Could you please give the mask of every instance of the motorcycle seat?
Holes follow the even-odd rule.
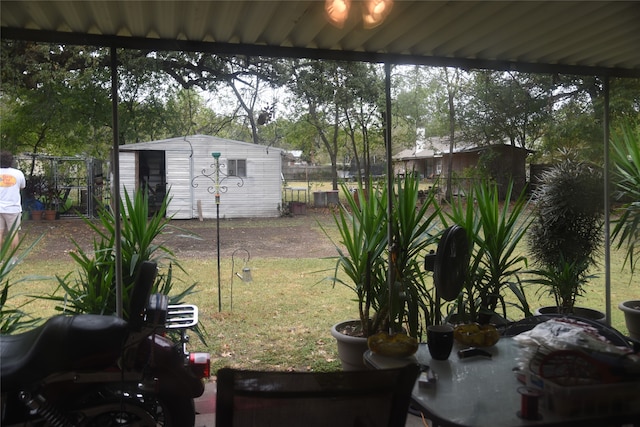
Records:
[[[3,390],[12,390],[19,384],[23,386],[36,382],[55,372],[82,369],[100,369],[114,363],[120,355],[122,345],[128,334],[129,330],[127,322],[115,316],[85,314],[73,316],[56,316],[49,319],[42,325],[30,331],[21,334],[0,336],[0,358],[1,386]]]

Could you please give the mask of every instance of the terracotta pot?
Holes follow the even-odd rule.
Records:
[[[619,309],[623,311],[625,317],[625,321],[630,337],[637,340],[640,340],[640,300],[630,300],[628,301],[624,301],[619,304]]]
[[[56,220],[57,215],[57,211],[55,210],[45,210],[44,213],[44,219],[49,221]]]
[[[340,332],[342,326],[353,322],[358,323],[360,322],[355,320],[341,322],[332,326],[331,331],[332,336],[336,339],[338,348],[338,354],[341,361],[343,370],[346,371],[363,370],[367,369],[364,363],[363,358],[364,353],[368,350],[367,339],[363,337],[353,337]]]
[[[589,308],[581,307],[574,307],[572,315],[590,320],[593,320],[602,323],[606,323],[606,314],[597,310]],[[542,307],[538,308],[535,312],[536,315],[555,314],[559,314],[560,312],[558,307],[554,306],[550,306],[546,307]]]
[[[35,221],[41,221],[43,218],[44,211],[38,210],[32,210],[31,213],[31,219]]]

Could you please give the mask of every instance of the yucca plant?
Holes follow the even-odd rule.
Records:
[[[576,299],[582,293],[588,278],[588,270],[596,264],[597,255],[602,243],[603,214],[602,191],[603,180],[601,170],[577,159],[574,155],[566,152],[566,158],[552,167],[542,175],[542,181],[533,194],[535,204],[534,219],[528,235],[528,246],[537,268],[531,272],[540,278],[530,280],[538,283],[556,299],[559,311],[563,313],[573,313]],[[557,280],[549,280],[555,276]]]
[[[47,297],[58,302],[57,310],[69,314],[89,313],[94,314],[113,314],[116,310],[115,275],[115,218],[111,210],[103,209],[98,213],[98,223],[84,217],[85,222],[95,234],[92,252],[84,251],[78,243],[73,240],[76,250],[70,254],[78,268],[76,275],[72,273],[56,279],[65,295],[54,295]],[[152,214],[149,213],[147,195],[141,191],[136,191],[133,198],[125,191],[123,202],[123,218],[121,232],[121,251],[123,275],[123,298],[124,318],[128,317],[127,311],[130,294],[142,262],[153,261],[157,263],[161,271],[155,283],[152,291],[169,295],[172,303],[176,303],[194,291],[195,283],[177,295],[171,295],[173,267],[181,268],[172,251],[159,240],[169,224],[166,211],[170,196],[164,198],[158,210]],[[168,268],[168,273],[162,273],[162,268]]]
[[[629,266],[632,278],[635,272],[640,254],[640,130],[637,126],[633,128],[630,124],[624,124],[620,131],[613,134],[612,138],[614,170],[614,180],[616,187],[615,195],[621,204],[618,209],[619,216],[615,222],[612,237],[618,249],[626,247],[625,261],[623,267]],[[621,301],[619,308],[623,311],[627,328],[631,337],[640,340],[640,299]]]
[[[640,131],[629,124],[625,124],[619,132],[612,134],[612,141],[614,169],[614,179],[616,187],[615,195],[621,204],[618,210],[619,216],[616,220],[612,235],[618,249],[626,247],[625,264],[629,266],[632,274],[635,272],[640,254]]]
[[[575,307],[576,299],[582,295],[584,291],[584,287],[588,282],[588,280],[594,278],[595,276],[587,274],[587,268],[585,260],[571,262],[564,260],[560,260],[555,266],[550,266],[545,269],[535,270],[531,272],[537,276],[532,281],[550,292],[549,292],[554,299],[556,307]]]
[[[340,234],[340,242],[335,243],[338,254],[336,265],[331,281],[345,286],[354,291],[358,305],[361,335],[367,337],[381,331],[398,330],[405,328],[410,336],[417,337],[421,332],[421,326],[433,321],[433,299],[428,285],[424,281],[423,259],[427,246],[435,242],[431,232],[434,226],[433,221],[437,216],[434,206],[432,193],[419,208],[419,182],[414,176],[408,176],[398,181],[394,189],[392,217],[392,267],[389,271],[388,233],[387,188],[376,189],[370,184],[365,190],[361,186],[352,194],[346,186],[342,186],[347,206],[342,206],[335,217]],[[389,278],[387,274],[391,274],[392,289],[390,294],[388,288]]]
[[[20,263],[38,243],[42,236],[34,240],[24,251],[19,251],[24,241],[24,237],[19,238],[16,246],[11,245],[17,232],[18,232],[14,225],[5,236],[0,246],[0,334],[10,334],[35,325],[40,319],[28,316],[21,310],[28,302],[24,302],[20,305],[11,307],[8,303],[11,298],[9,293],[12,287],[23,282],[30,280],[30,277],[25,277],[13,280],[11,277],[11,273],[16,264]]]
[[[436,223],[439,213],[435,201],[435,191],[427,192],[426,196],[420,205],[419,179],[408,173],[404,179],[397,179],[393,198],[392,223],[392,256],[391,281],[395,287],[392,293],[392,320],[395,324],[395,330],[405,325],[410,336],[417,337],[422,333],[421,326],[435,323],[436,319],[435,297],[432,283],[425,283],[424,257],[428,247],[436,242]]]
[[[477,202],[482,232],[477,238],[478,245],[484,249],[482,264],[486,272],[481,289],[481,310],[486,310],[488,314],[495,313],[499,306],[501,314],[506,316],[506,305],[504,297],[505,288],[510,290],[517,298],[519,304],[518,308],[527,316],[531,314],[528,304],[519,279],[519,274],[527,264],[527,258],[519,253],[517,247],[526,234],[531,222],[526,210],[528,199],[524,189],[517,195],[513,195],[513,182],[509,182],[504,202],[500,202],[498,188],[494,185],[490,187],[481,185],[475,189],[474,194]]]
[[[532,314],[519,276],[527,264],[526,257],[518,252],[517,247],[526,234],[530,221],[526,208],[528,201],[525,190],[514,196],[512,182],[508,185],[504,201],[500,200],[498,187],[494,183],[479,181],[473,185],[467,198],[455,200],[447,211],[443,208],[441,218],[445,227],[455,223],[465,228],[471,249],[471,257],[467,277],[460,295],[453,306],[450,314],[456,313],[464,320],[486,323],[496,314],[507,318],[507,306],[513,306],[523,313],[525,317]],[[516,302],[508,304],[506,296],[509,292],[515,296]]]
[[[346,206],[341,206],[335,218],[340,234],[340,242],[335,244],[338,255],[334,273],[331,279],[334,285],[340,284],[352,290],[358,305],[358,318],[360,322],[360,330],[353,333],[365,338],[382,329],[382,324],[387,318],[388,299],[385,252],[388,240],[387,233],[386,190],[378,192],[371,183],[366,189],[359,185],[356,196],[343,184],[342,188],[346,201]]]

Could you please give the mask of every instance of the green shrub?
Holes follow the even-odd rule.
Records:
[[[602,244],[603,212],[603,179],[601,170],[577,159],[569,154],[565,159],[544,173],[540,184],[533,195],[535,204],[534,219],[528,235],[529,250],[538,268],[531,272],[540,277],[531,281],[540,284],[554,297],[561,312],[571,314],[577,297],[583,293],[583,289],[589,278],[588,270],[597,263],[597,255]]]
[[[615,221],[615,225],[612,235],[618,249],[626,246],[625,265],[629,265],[632,275],[635,271],[640,254],[640,130],[629,125],[625,125],[619,132],[613,134],[612,139],[614,170],[614,180],[616,187],[615,197],[622,203],[619,209],[620,217]]]
[[[451,205],[449,210],[444,210],[441,217],[445,227],[450,223],[457,224],[465,228],[471,248],[471,259],[463,290],[451,310],[466,320],[486,323],[495,314],[507,318],[507,306],[511,304],[521,311],[525,317],[532,314],[519,277],[522,270],[527,264],[526,258],[517,249],[518,245],[524,237],[530,224],[526,208],[528,201],[524,190],[517,196],[513,196],[513,183],[509,184],[504,202],[500,202],[499,191],[497,184],[484,181],[479,181],[474,184],[468,197],[456,199]],[[516,297],[516,303],[507,303],[507,290]]]
[[[84,251],[77,242],[73,241],[77,249],[70,254],[78,268],[76,274],[70,273],[63,277],[57,277],[59,288],[64,292],[63,296],[55,295],[47,297],[58,302],[57,310],[70,314],[88,313],[109,315],[116,313],[115,232],[115,217],[111,210],[104,208],[98,214],[98,223],[86,218],[84,220],[96,235],[93,242],[93,250],[89,252]],[[154,284],[152,292],[159,292],[170,295],[170,302],[175,304],[193,291],[195,283],[179,294],[171,296],[172,284],[172,267],[181,268],[172,251],[158,241],[168,226],[170,220],[165,216],[169,198],[168,194],[163,200],[159,209],[152,214],[149,213],[147,195],[140,191],[135,192],[133,200],[125,190],[121,226],[121,246],[123,297],[123,318],[128,318],[129,297],[140,267],[144,261],[152,261],[158,264],[160,272]],[[162,268],[167,268],[167,272],[163,273]]]
[[[28,254],[36,245],[42,237],[38,238],[22,252],[18,251],[23,244],[24,238],[20,238],[16,246],[12,248],[12,242],[15,236],[18,231],[13,228],[5,235],[0,247],[0,334],[10,334],[31,327],[37,323],[39,319],[27,316],[21,308],[29,302],[25,302],[19,306],[13,307],[9,305],[11,287],[22,282],[29,281],[28,277],[22,278],[15,280],[11,278],[11,273],[15,265],[23,261]]]

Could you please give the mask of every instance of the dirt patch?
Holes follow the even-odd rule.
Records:
[[[217,220],[172,220],[160,241],[173,251],[178,258],[209,259],[216,255],[218,232],[220,237],[220,252],[222,257],[230,257],[234,250],[241,248],[247,249],[252,257],[265,258],[271,257],[286,258],[314,258],[336,256],[335,247],[317,224],[321,223],[328,227],[334,227],[332,214],[323,210],[308,210],[306,215],[277,218],[220,220],[219,227]],[[63,256],[76,249],[73,240],[85,250],[91,250],[96,233],[80,218],[71,218],[52,221],[23,221],[22,232],[31,239],[44,235],[34,251],[40,259],[54,259]]]

